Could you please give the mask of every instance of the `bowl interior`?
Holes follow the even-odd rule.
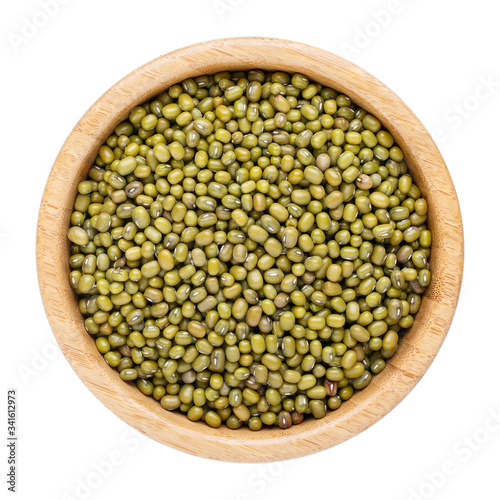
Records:
[[[37,244],[37,261],[40,286],[45,308],[56,338],[75,371],[95,395],[109,408],[129,424],[158,441],[199,456],[232,461],[267,461],[288,459],[312,453],[342,442],[367,428],[387,413],[406,396],[425,372],[435,356],[449,328],[458,298],[463,266],[463,240],[459,206],[449,173],[432,139],[419,121],[400,99],[372,76],[347,61],[321,50],[293,42],[272,39],[242,38],[215,41],[185,48],[154,60],[130,74],[114,86],[93,105],[73,130],[60,152],[49,177],[40,209]],[[185,415],[163,410],[157,401],[140,393],[133,384],[123,382],[116,371],[107,365],[84,326],[77,299],[69,284],[69,245],[66,236],[78,183],[85,178],[101,144],[133,107],[146,101],[183,79],[228,70],[246,70],[250,69],[278,70],[304,73],[313,80],[347,94],[354,102],[379,118],[404,152],[411,173],[429,204],[429,225],[433,235],[431,265],[433,280],[424,297],[414,323],[400,341],[398,350],[382,373],[374,377],[368,387],[321,420],[307,419],[301,424],[286,430],[267,428],[255,433],[244,427],[234,431],[225,428],[213,429],[203,424],[189,421]]]

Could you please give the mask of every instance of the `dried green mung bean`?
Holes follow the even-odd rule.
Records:
[[[185,412],[189,420],[236,429],[244,425],[256,431],[265,426],[292,427],[307,418],[322,418],[369,384],[373,376],[381,372],[420,308],[423,293],[432,280],[429,262],[432,236],[427,226],[428,206],[407,168],[403,152],[377,118],[354,105],[349,97],[310,81],[306,75],[252,71],[197,77],[175,85],[149,103],[135,107],[100,149],[87,178],[79,183],[68,235],[71,245],[69,282],[78,295],[86,328],[106,362],[144,394],[153,396],[165,410]]]

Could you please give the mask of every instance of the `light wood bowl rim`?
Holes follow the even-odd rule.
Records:
[[[457,305],[463,269],[463,230],[457,197],[447,168],[433,140],[418,119],[396,95],[374,77],[350,62],[318,48],[286,40],[247,37],[216,40],[187,47],[159,57],[131,73],[115,85],[92,106],[75,127],[64,144],[52,168],[41,203],[37,235],[37,264],[39,284],[46,313],[57,341],[75,372],[100,401],[131,426],[157,441],[197,456],[234,462],[265,462],[295,458],[323,450],[349,439],[372,425],[390,411],[409,393],[431,364],[447,333]],[[134,385],[122,382],[116,371],[109,368],[84,328],[76,297],[68,282],[68,245],[66,234],[77,184],[84,178],[103,141],[134,106],[146,101],[171,85],[188,77],[228,70],[245,70],[250,69],[279,70],[304,73],[312,79],[349,95],[355,103],[374,113],[391,132],[404,152],[410,169],[429,204],[429,223],[434,236],[431,260],[433,281],[426,293],[414,325],[401,341],[398,351],[381,374],[375,377],[369,386],[322,420],[310,419],[287,430],[269,429],[253,432],[244,428],[234,431],[224,427],[213,429],[201,423],[190,422],[184,415],[163,410],[158,402],[141,394]]]

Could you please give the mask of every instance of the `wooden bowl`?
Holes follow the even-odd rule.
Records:
[[[58,343],[74,370],[92,392],[113,412],[133,427],[159,442],[201,457],[238,462],[261,462],[290,459],[313,453],[341,443],[366,429],[394,408],[411,390],[429,367],[444,340],[456,308],[461,283],[463,264],[463,241],[460,211],[452,181],[438,149],[421,123],[398,97],[370,74],[341,58],[319,49],[290,41],[261,38],[238,38],[218,40],[188,47],[157,58],[128,75],[109,90],[93,105],[76,126],[61,149],[48,179],[39,214],[37,242],[38,277],[46,313]],[[202,423],[189,421],[184,414],[165,411],[155,399],[145,396],[132,384],[123,383],[117,372],[107,365],[84,326],[76,296],[69,284],[69,244],[66,236],[78,183],[85,178],[100,146],[117,124],[124,120],[133,107],[146,101],[183,79],[228,70],[247,70],[252,69],[279,70],[304,73],[313,80],[347,94],[359,105],[379,118],[403,150],[410,170],[429,204],[429,225],[433,235],[431,263],[433,278],[411,330],[402,338],[398,350],[382,373],[374,377],[370,385],[323,419],[307,419],[301,424],[286,430],[271,428],[253,432],[245,428],[230,430],[225,427],[214,429]]]

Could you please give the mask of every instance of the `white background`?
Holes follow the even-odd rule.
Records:
[[[58,0],[58,8],[43,26],[27,32],[26,21],[44,21],[39,0],[25,0],[3,4],[0,21],[2,65],[1,92],[0,265],[2,380],[1,405],[5,408],[7,387],[18,388],[19,473],[17,498],[24,499],[196,498],[238,500],[297,498],[441,499],[500,498],[497,485],[500,459],[499,316],[498,214],[500,83],[498,9],[493,1],[413,0],[274,2],[268,0],[110,1]],[[208,39],[245,35],[271,36],[298,40],[337,53],[366,69],[395,91],[411,108],[435,137],[453,178],[463,212],[466,241],[466,266],[460,303],[451,330],[435,362],[413,392],[394,411],[364,433],[335,448],[304,458],[272,465],[223,464],[181,453],[138,435],[100,403],[77,378],[55,344],[39,295],[35,265],[35,236],[38,207],[50,167],[69,132],[92,103],[115,82],[143,63],[177,48]],[[0,496],[6,498],[7,448],[2,443]],[[6,436],[6,410],[0,419],[0,436]],[[115,465],[97,473],[98,464],[112,459]]]

